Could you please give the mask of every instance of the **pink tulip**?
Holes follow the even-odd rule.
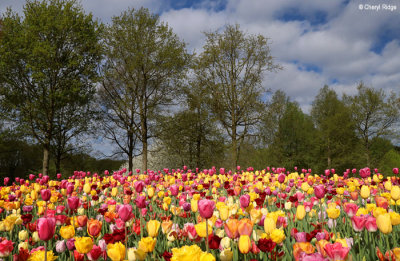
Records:
[[[128,204],[123,204],[125,205],[121,205],[118,210],[118,214],[122,221],[126,222],[131,219],[132,215],[132,206]]]
[[[366,178],[370,176],[371,174],[370,169],[368,168],[364,168],[359,170],[359,174],[362,178]]]
[[[248,194],[244,194],[246,195],[243,195],[239,198],[240,204],[242,208],[246,208],[249,206],[250,200],[250,196]]]
[[[215,206],[215,202],[211,200],[205,199],[203,199],[198,201],[198,210],[200,214],[200,216],[206,219],[208,219],[212,217]]]
[[[141,193],[143,191],[144,185],[145,185],[143,181],[138,181],[134,183],[135,190],[137,193]]]
[[[9,177],[5,177],[4,180],[4,184],[6,187],[10,179]]]
[[[393,174],[397,175],[398,173],[399,175],[399,168],[393,168],[392,172],[393,170]]]
[[[31,174],[29,174],[29,180],[31,180],[32,181],[35,177],[35,175]]]
[[[280,183],[284,183],[286,177],[285,174],[282,173],[278,175],[278,182]]]
[[[144,196],[138,196],[135,200],[136,206],[139,208],[145,208],[146,206],[146,197]]]
[[[325,195],[325,186],[323,185],[316,185],[318,186],[314,186],[314,191],[315,195],[318,199],[322,199]]]
[[[140,173],[140,169],[136,169],[136,173],[139,174]]]
[[[299,232],[294,234],[294,239],[295,237],[296,242],[307,242],[306,236],[306,232]]]
[[[360,232],[364,229],[366,220],[365,216],[353,216],[351,219],[353,228],[356,232]]]
[[[329,176],[330,175],[330,171],[331,170],[327,169],[325,171],[325,176]]]
[[[366,218],[365,224],[365,228],[366,228],[368,232],[373,232],[377,231],[377,227],[376,220],[374,217],[368,215]]]
[[[358,210],[358,206],[356,204],[352,203],[349,203],[345,204],[345,205],[344,209],[348,216],[351,218],[356,215],[356,214]]]
[[[79,204],[79,198],[74,196],[75,197],[70,197],[67,199],[68,207],[72,210],[76,210],[78,208]]]
[[[338,242],[333,244],[330,243],[326,244],[324,248],[326,252],[330,259],[331,260],[345,260],[350,250],[350,248],[348,247],[343,247],[341,243]]]
[[[332,174],[335,174],[336,172],[337,171],[333,168],[330,170]]]
[[[357,170],[358,169],[353,168],[355,169],[352,169],[352,174],[356,174]]]
[[[75,186],[72,184],[68,184],[66,188],[67,189],[67,193],[68,195],[72,194],[73,190],[74,192]]]
[[[173,196],[177,196],[179,192],[179,188],[178,186],[174,184],[175,185],[172,185],[168,188],[170,188],[171,195]]]
[[[49,200],[51,196],[51,192],[50,189],[43,189],[40,191],[41,195],[43,201],[47,201]]]
[[[55,231],[56,220],[53,218],[39,218],[37,222],[37,229],[39,238],[43,241],[47,241],[53,238]]]
[[[61,179],[61,173],[58,173],[57,175],[57,179]]]

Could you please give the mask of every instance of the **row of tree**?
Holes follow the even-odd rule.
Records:
[[[269,93],[263,84],[265,73],[282,69],[274,61],[269,48],[269,39],[261,35],[251,35],[242,31],[238,25],[227,25],[224,30],[205,33],[206,40],[201,54],[189,53],[184,42],[156,15],[143,8],[136,10],[130,9],[113,18],[111,24],[105,25],[95,20],[74,0],[37,1],[27,0],[23,17],[9,9],[0,19],[0,108],[4,129],[17,133],[29,144],[35,144],[43,148],[42,172],[47,175],[51,154],[54,158],[56,172],[60,172],[63,158],[77,148],[89,137],[101,135],[115,143],[113,155],[128,159],[128,168],[132,171],[134,158],[140,155],[142,170],[148,169],[148,156],[151,152],[169,168],[183,164],[191,167],[230,166],[234,168],[239,164],[251,164],[261,168],[268,164],[310,166],[318,168],[360,164],[362,153],[365,165],[373,165],[376,142],[386,142],[392,146],[393,130],[399,119],[400,99],[392,93],[389,97],[382,91],[360,84],[357,95],[339,98],[334,90],[324,87],[314,101],[311,115],[304,114],[298,104],[292,101],[281,91]]]

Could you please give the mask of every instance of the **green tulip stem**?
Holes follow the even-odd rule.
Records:
[[[128,255],[127,240],[128,240],[127,233],[127,226],[125,221],[125,251],[126,249],[125,254],[125,259],[128,259]]]
[[[206,219],[206,236],[205,240],[206,244],[206,252],[209,253],[208,237],[208,219]]]
[[[44,261],[47,261],[47,241],[45,241],[44,249],[45,247],[44,254]]]

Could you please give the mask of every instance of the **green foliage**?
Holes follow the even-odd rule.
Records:
[[[157,116],[162,113],[174,102],[186,72],[190,58],[185,48],[185,43],[181,41],[168,25],[160,21],[159,16],[150,13],[148,9],[142,8],[137,10],[131,9],[125,11],[119,16],[113,17],[113,23],[106,30],[104,35],[106,54],[106,62],[104,68],[104,78],[100,94],[105,116],[106,136],[118,144],[120,150],[128,156],[130,169],[132,165],[132,152],[135,147],[136,138],[142,144],[142,168],[147,169],[148,142],[154,137],[154,127],[157,121]]]
[[[3,97],[1,102],[7,117],[19,126],[20,130],[32,137],[44,147],[43,172],[47,173],[50,145],[58,127],[66,122],[55,119],[62,117],[63,111],[80,113],[80,105],[86,105],[93,96],[95,89],[94,85],[98,75],[97,69],[101,56],[101,48],[98,22],[93,21],[92,15],[86,15],[80,5],[75,0],[35,1],[28,0],[24,7],[24,18],[9,10],[3,15],[2,36],[0,40],[0,93]],[[77,125],[72,125],[72,129]]]
[[[380,161],[378,166],[380,173],[381,173],[385,176],[389,176],[393,174],[392,169],[400,166],[400,153],[397,151],[393,149],[392,149],[387,152],[384,155]]]
[[[298,104],[293,102],[288,102],[285,112],[279,123],[279,127],[271,147],[272,165],[279,166],[301,166],[307,168],[312,166],[313,160],[312,150],[315,134],[315,129],[312,122],[311,117],[303,113]]]

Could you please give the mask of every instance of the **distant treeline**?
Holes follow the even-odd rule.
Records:
[[[0,114],[1,118],[0,171],[3,175],[28,175],[30,171],[54,175],[59,172],[70,172],[76,169],[99,171],[104,169],[112,169],[121,162],[98,160],[86,155],[91,149],[86,139],[102,137],[114,143],[110,158],[126,159],[128,169],[132,171],[134,159],[139,155],[141,160],[140,169],[188,166],[192,168],[224,167],[234,169],[239,165],[262,169],[269,165],[290,167],[313,168],[317,173],[326,168],[336,168],[339,173],[347,168],[378,167],[385,172],[400,164],[399,152],[397,147],[400,111],[400,101],[398,94],[385,92],[359,82],[356,94],[339,97],[334,88],[324,86],[314,100],[311,111],[307,114],[282,91],[271,92],[266,86],[268,73],[284,69],[276,63],[270,51],[270,39],[260,34],[250,34],[242,30],[238,24],[226,26],[220,30],[205,33],[205,43],[200,53],[189,53],[185,44],[161,18],[144,8],[127,10],[112,19],[112,24],[105,25],[85,12],[79,2],[71,0],[39,1],[27,0],[22,16],[10,10],[2,14],[0,20]]]

